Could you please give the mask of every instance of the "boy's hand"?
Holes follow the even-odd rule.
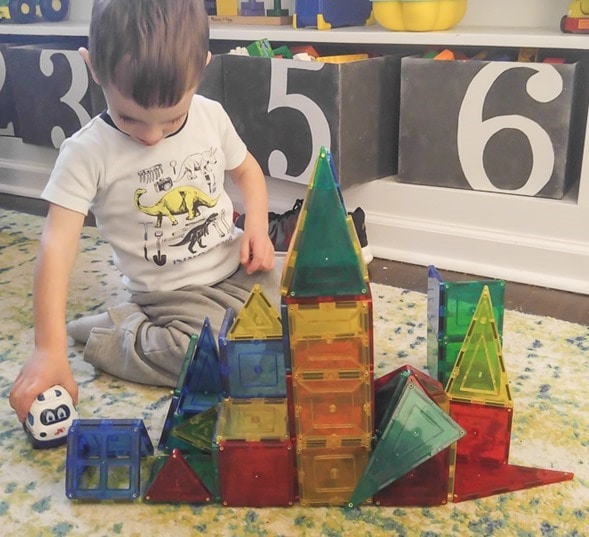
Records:
[[[73,377],[69,363],[65,354],[61,357],[52,356],[50,352],[39,349],[35,349],[30,357],[26,361],[14,382],[9,395],[9,403],[15,411],[20,422],[25,420],[31,406],[37,396],[48,388],[58,384],[63,386],[70,394],[75,405],[78,401],[78,386]]]
[[[240,190],[242,195],[246,214],[244,230],[241,240],[240,251],[240,261],[248,274],[258,271],[270,271],[275,265],[274,252],[274,247],[268,235],[268,211],[267,190],[264,176],[259,164],[248,151],[245,158],[240,165],[232,170],[228,170],[229,175]]]
[[[242,235],[240,251],[240,262],[244,267],[247,274],[251,274],[257,271],[269,271],[274,268],[275,260],[275,254],[273,245],[268,235],[267,231],[263,230],[256,232],[248,231],[246,225],[246,230]]]

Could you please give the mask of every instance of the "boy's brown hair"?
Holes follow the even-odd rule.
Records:
[[[208,16],[202,0],[94,0],[89,37],[89,53],[94,73],[102,85],[112,85],[123,95],[145,108],[174,106],[189,90],[198,86],[207,61],[209,40]]]

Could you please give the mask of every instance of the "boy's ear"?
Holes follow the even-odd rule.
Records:
[[[81,46],[78,50],[89,70],[94,81],[100,86],[100,82],[95,73],[93,69],[90,57],[89,52],[86,48],[82,47]]]
[[[211,58],[212,56],[210,51],[208,51],[206,62],[207,63],[204,65],[208,65],[211,60]]]

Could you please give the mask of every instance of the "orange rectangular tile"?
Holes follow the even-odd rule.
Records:
[[[331,370],[307,370],[299,371],[295,369],[293,373],[293,387],[296,431],[298,435],[318,436],[335,434],[357,436],[366,434],[371,435],[373,428],[373,403],[372,374],[369,369]]]
[[[291,342],[291,367],[299,371],[306,370],[321,370],[334,369],[338,370],[349,369],[373,369],[373,361],[372,348],[368,336],[364,336],[326,340],[322,339],[313,340],[305,339]]]

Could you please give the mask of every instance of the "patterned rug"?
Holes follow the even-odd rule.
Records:
[[[31,305],[32,272],[43,219],[0,209],[0,394],[4,401],[0,408],[0,534],[10,536],[185,536],[199,534],[214,536],[442,536],[461,535],[525,537],[541,535],[549,537],[589,535],[589,407],[587,385],[589,374],[589,327],[506,310],[504,326],[504,356],[515,406],[509,463],[575,472],[571,481],[454,504],[427,508],[364,507],[351,513],[339,508],[229,508],[216,505],[199,506],[134,503],[76,503],[65,497],[65,447],[33,451],[7,402],[10,385],[33,344]],[[424,294],[373,284],[375,370],[377,377],[406,363],[424,370],[426,361],[426,300]],[[154,445],[158,442],[170,400],[170,390],[129,384],[97,371],[82,361],[80,345],[68,349],[80,390],[79,412],[82,418],[143,418]],[[68,317],[102,308],[121,300],[125,295],[109,259],[109,250],[93,228],[85,228],[71,288]]]

